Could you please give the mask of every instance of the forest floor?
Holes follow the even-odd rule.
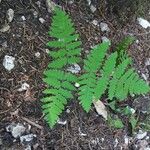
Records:
[[[61,121],[66,121],[66,125],[58,124],[52,129],[49,128],[42,115],[40,100],[42,96],[42,91],[45,86],[42,80],[43,72],[50,60],[47,53],[48,49],[45,44],[50,40],[47,33],[49,30],[52,14],[48,12],[45,1],[41,0],[23,0],[2,0],[0,3],[0,84],[0,150],[28,150],[32,149],[37,150],[122,150],[120,149],[129,150],[146,150],[150,144],[150,132],[145,132],[138,124],[135,130],[137,132],[141,129],[141,136],[144,132],[143,138],[139,138],[131,132],[131,128],[128,121],[128,118],[123,116],[122,119],[125,126],[123,129],[113,129],[108,124],[101,116],[98,116],[94,108],[87,115],[82,109],[77,100],[75,100],[69,103],[61,117]],[[111,52],[118,41],[129,35],[136,37],[136,41],[129,47],[128,53],[133,59],[133,64],[140,76],[144,78],[149,84],[150,78],[150,30],[145,29],[138,24],[136,17],[123,22],[119,20],[117,16],[107,10],[107,6],[95,0],[92,4],[94,8],[84,0],[79,1],[60,1],[59,5],[70,15],[75,25],[76,30],[80,35],[83,45],[82,54],[85,58],[91,47],[100,42],[105,37],[111,40],[112,46],[109,52]],[[150,99],[149,95],[131,98],[130,96],[126,101],[124,105],[128,105],[135,109],[140,122],[143,122],[145,115],[143,111],[148,104],[150,107]],[[3,63],[4,57],[7,55],[15,57],[15,67],[10,71],[4,68]],[[28,135],[29,140],[28,141],[12,136],[11,129],[9,128],[18,124],[22,133],[20,136]],[[99,25],[102,22],[106,23],[111,31],[106,32],[102,32]],[[14,12],[14,16],[12,21],[8,22],[7,15],[7,11],[11,8]],[[18,90],[23,83],[27,83],[27,90]],[[150,12],[148,12],[143,16],[146,20],[150,20]],[[138,103],[133,102],[138,99]]]

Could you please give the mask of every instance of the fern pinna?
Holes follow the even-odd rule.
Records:
[[[128,95],[129,93],[130,95],[137,94],[143,94],[149,92],[150,90],[149,86],[141,79],[139,77],[137,73],[135,73],[134,69],[128,69],[128,66],[131,62],[130,58],[126,58],[118,65],[116,65],[118,56],[117,52],[112,53],[108,58],[104,60],[107,50],[109,46],[109,43],[105,42],[96,46],[92,49],[91,53],[87,58],[84,63],[84,69],[85,73],[80,77],[79,82],[80,86],[79,90],[79,99],[83,108],[87,112],[90,110],[92,102],[101,98],[102,94],[108,89],[108,97],[110,101],[114,98],[121,100],[125,99]]]
[[[62,112],[68,100],[72,98],[72,91],[76,89],[75,88],[73,84],[77,79],[76,76],[68,72],[65,72],[64,69],[70,65],[79,62],[80,58],[79,57],[81,48],[80,47],[81,43],[78,39],[79,35],[75,34],[75,30],[71,21],[66,13],[58,8],[56,8],[54,12],[55,14],[53,17],[51,27],[49,33],[50,37],[54,38],[52,39],[54,40],[47,42],[48,47],[52,48],[49,54],[53,61],[49,63],[48,68],[44,73],[44,82],[46,82],[48,86],[43,92],[45,96],[42,100],[43,105],[42,106],[46,121],[49,123],[50,127],[53,127],[59,118],[59,116]]]

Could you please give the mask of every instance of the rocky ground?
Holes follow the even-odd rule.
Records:
[[[134,66],[141,77],[149,83],[150,79],[150,23],[145,21],[150,19],[150,12],[147,11],[144,16],[138,16],[128,19],[118,18],[118,16],[112,11],[108,7],[104,0],[100,2],[97,0],[89,1],[91,0],[65,1],[55,0],[53,4],[49,5],[46,0],[28,0],[24,1],[20,0],[0,0],[0,149],[5,150],[63,150],[135,150],[150,150],[150,139],[149,126],[142,128],[141,123],[150,124],[150,106],[150,95],[144,95],[139,97],[129,98],[126,102],[126,104],[133,108],[139,118],[139,123],[135,129],[135,133],[131,131],[130,126],[126,117],[121,118],[126,126],[122,129],[113,129],[108,124],[101,116],[98,116],[94,108],[87,115],[82,109],[77,100],[72,101],[67,107],[57,125],[52,129],[50,129],[43,119],[43,116],[41,110],[40,99],[42,96],[42,91],[45,86],[42,80],[42,74],[47,65],[50,60],[48,56],[48,48],[45,46],[49,38],[47,34],[51,21],[52,11],[53,5],[58,5],[68,12],[72,19],[84,45],[83,47],[82,56],[85,57],[90,50],[90,48],[96,44],[105,40],[111,40],[112,49],[116,43],[128,35],[136,37],[136,40],[130,48],[128,52],[133,59]],[[140,17],[145,18],[144,22]]]

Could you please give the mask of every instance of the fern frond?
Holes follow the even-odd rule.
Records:
[[[45,96],[42,100],[43,107],[43,113],[45,114],[45,118],[49,125],[52,127],[54,126],[63,110],[64,110],[65,106],[68,103],[66,102],[72,98],[73,98],[72,91],[76,90],[76,89],[73,84],[77,81],[77,77],[74,75],[66,71],[65,73],[64,69],[67,67],[71,64],[72,64],[76,63],[80,61],[80,57],[79,59],[81,48],[80,49],[81,43],[78,39],[79,35],[75,33],[75,28],[74,30],[73,24],[69,17],[65,12],[58,8],[55,9],[55,14],[53,17],[51,27],[49,33],[49,34],[53,39],[54,40],[47,42],[47,46],[54,50],[49,52],[49,54],[52,58],[53,59],[48,65],[48,67],[46,71],[43,72],[44,76],[43,80],[48,86],[48,88],[43,91],[43,94],[45,94]]]
[[[92,103],[95,97],[98,97],[95,95],[95,90],[99,90],[99,86],[96,87],[97,83],[97,79],[96,72],[101,69],[101,64],[105,56],[107,50],[109,46],[109,44],[107,43],[102,43],[93,48],[92,52],[91,53],[87,58],[87,60],[85,60],[85,63],[84,68],[86,73],[82,75],[79,79],[80,88],[78,89],[80,90],[79,95],[79,99],[82,106],[86,112],[89,112]],[[97,95],[97,91],[96,93]]]
[[[135,72],[134,69],[128,69],[128,67],[131,63],[131,59],[128,57],[122,61],[119,65],[116,65],[118,56],[118,53],[116,52],[112,54],[103,62],[104,57],[106,53],[107,46],[106,45],[104,45],[108,43],[103,43],[103,45],[95,47],[91,53],[87,58],[87,60],[85,60],[84,68],[85,74],[82,75],[79,79],[80,88],[79,97],[80,102],[84,110],[87,112],[90,110],[93,100],[97,100],[101,98],[101,97],[105,92],[108,88],[108,97],[110,101],[114,98],[116,98],[120,100],[124,100],[128,95],[129,93],[130,95],[137,94],[143,94],[149,92],[150,90],[149,86],[142,80],[139,77]],[[99,53],[101,53],[101,57],[99,57]]]

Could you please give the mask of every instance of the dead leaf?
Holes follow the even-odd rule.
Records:
[[[93,101],[93,103],[98,114],[102,116],[107,120],[107,113],[105,105],[99,100],[95,101]]]

